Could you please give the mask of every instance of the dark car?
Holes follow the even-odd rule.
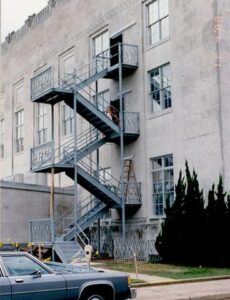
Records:
[[[136,290],[129,287],[129,280],[128,276],[121,273],[115,273],[103,272],[86,268],[79,268],[75,266],[65,264],[51,263],[45,264],[40,261],[28,253],[20,252],[0,252],[0,300],[61,300],[65,299],[84,300],[120,300],[134,298],[136,297]]]

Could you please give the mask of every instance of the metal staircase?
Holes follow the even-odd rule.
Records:
[[[96,93],[89,85],[101,78],[106,78],[118,80],[121,69],[123,77],[128,76],[136,70],[138,66],[138,50],[137,46],[125,44],[114,45],[115,48],[104,51],[95,57],[92,63],[71,75],[67,75],[61,84],[55,84],[53,78],[53,69],[49,68],[31,79],[31,100],[35,103],[45,103],[53,106],[58,102],[63,101],[72,108],[76,107],[76,112],[80,115],[93,126],[76,137],[76,142],[74,137],[60,147],[55,148],[54,139],[48,143],[31,149],[31,172],[51,172],[53,169],[55,173],[65,172],[67,176],[74,179],[75,159],[77,159],[77,183],[90,193],[94,198],[89,201],[84,208],[85,210],[80,213],[78,220],[72,219],[72,221],[55,243],[55,249],[60,258],[65,260],[63,255],[65,248],[63,242],[74,240],[76,234],[87,228],[91,224],[107,212],[109,208],[114,208],[121,209],[122,205],[120,183],[116,178],[112,177],[110,181],[106,180],[100,173],[97,165],[87,156],[106,143],[110,142],[119,144],[121,135],[122,134],[124,144],[128,144],[136,140],[139,135],[139,113],[131,112],[124,112],[121,119],[120,112],[107,101]],[[126,191],[132,191],[131,193],[126,192],[125,198],[126,208],[131,210],[139,208],[141,203],[140,183],[125,181],[124,186]],[[66,259],[68,261],[73,252],[76,251],[77,243],[67,245],[70,253]],[[119,122],[123,119],[123,123]]]
[[[59,241],[68,241],[74,239],[76,233],[79,234],[86,229],[95,221],[100,218],[108,211],[109,207],[99,200],[90,196],[80,202],[78,214],[79,218],[77,222],[75,222],[74,209],[73,207],[67,212],[61,216],[55,221],[56,235]]]
[[[80,244],[75,241],[58,241],[56,240],[54,244],[54,249],[56,253],[59,257],[62,262],[65,263],[69,263],[75,258],[81,259],[83,260],[85,256],[84,252]]]

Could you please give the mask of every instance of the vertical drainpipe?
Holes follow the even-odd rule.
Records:
[[[217,55],[216,60],[217,60],[216,65],[217,63],[216,70],[217,78],[218,100],[218,104],[219,124],[219,128],[220,142],[221,162],[221,170],[223,181],[223,185],[225,181],[225,176],[224,157],[224,152],[223,133],[223,129],[222,110],[222,103],[221,84],[221,73],[220,68],[221,68],[220,64],[218,67],[218,63],[220,59],[220,47],[219,40],[220,34],[218,30],[217,31],[216,51]],[[213,0],[215,1],[214,10],[214,18],[218,16],[220,16],[219,5],[219,0]]]
[[[120,175],[121,185],[120,183],[121,189],[122,211],[122,234],[124,242],[126,238],[126,231],[125,233],[126,228],[125,219],[125,204],[124,185],[124,137],[124,117],[123,106],[122,87],[122,49],[122,45],[123,44],[119,43],[119,49],[118,47],[119,57],[119,93],[120,113]]]

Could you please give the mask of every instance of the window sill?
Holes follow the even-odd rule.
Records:
[[[24,154],[24,150],[17,152],[14,153],[15,156],[19,156]]]
[[[152,50],[152,49],[157,47],[169,41],[170,41],[170,37],[169,37],[165,39],[160,41],[159,42],[152,45],[150,45],[146,46],[146,52]]]
[[[73,135],[75,134],[71,133],[67,135],[62,135],[61,138],[62,143],[64,140],[64,142],[69,140],[75,136]]]
[[[173,111],[172,107],[168,108],[163,110],[163,111],[152,113],[147,116],[147,120],[148,120],[160,117],[164,115],[166,115],[172,113]]]

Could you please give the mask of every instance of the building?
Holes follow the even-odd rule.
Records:
[[[0,90],[0,178],[28,184],[51,185],[51,173],[54,166],[54,182],[57,187],[73,187],[74,169],[74,159],[79,161],[77,170],[80,181],[77,196],[78,213],[84,205],[83,199],[95,204],[94,195],[104,207],[84,227],[92,226],[97,218],[105,218],[100,225],[110,229],[109,236],[118,237],[125,231],[135,239],[154,239],[159,230],[161,221],[164,216],[164,207],[167,197],[172,202],[174,198],[174,186],[180,169],[184,168],[185,159],[197,170],[201,184],[206,191],[222,172],[226,189],[230,189],[229,140],[228,117],[229,113],[227,80],[229,71],[228,51],[229,41],[228,37],[230,4],[225,0],[204,0],[196,1],[174,0],[119,0],[113,1],[49,0],[47,6],[37,15],[29,16],[22,28],[8,35],[2,46],[2,71]],[[107,186],[107,191],[95,192],[100,186],[94,186],[85,191],[90,179],[80,175],[82,165],[90,169],[90,177],[97,175],[98,184]],[[123,184],[123,194],[116,199],[112,196],[114,184],[114,177]],[[130,208],[127,203],[122,209],[122,200],[137,194]],[[78,137],[78,157],[74,155],[74,132]],[[70,171],[63,167],[66,163],[72,165]],[[90,100],[94,108],[87,106],[85,100]],[[120,119],[122,108],[124,112],[124,123]],[[74,113],[74,99],[76,103],[77,118]],[[126,210],[126,222],[121,222]],[[85,157],[91,158],[88,165]],[[127,172],[132,179],[127,180]],[[73,122],[77,122],[76,130]],[[92,160],[96,163],[94,168]]]

